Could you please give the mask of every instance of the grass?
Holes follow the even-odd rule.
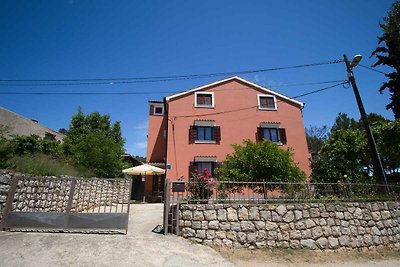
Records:
[[[65,175],[77,177],[93,177],[93,173],[89,171],[79,169],[60,159],[54,158],[48,155],[43,154],[39,153],[25,155],[19,156],[15,156],[8,161],[8,169],[20,172],[38,176],[56,176]]]

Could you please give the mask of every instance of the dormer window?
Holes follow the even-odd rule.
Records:
[[[164,106],[160,105],[159,106],[157,105],[154,106],[153,114],[156,115],[164,115]]]
[[[258,98],[258,109],[261,110],[277,110],[276,99],[274,95],[260,95],[259,93]]]
[[[196,92],[195,95],[195,107],[213,108],[214,106],[214,93],[212,92]]]

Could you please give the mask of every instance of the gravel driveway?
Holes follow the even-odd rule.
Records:
[[[136,204],[131,206],[128,235],[75,234],[0,232],[0,266],[79,266],[197,266],[216,266],[221,267],[234,265],[225,259],[211,248],[195,244],[173,235],[166,236],[150,232],[154,227],[162,222],[162,204]]]
[[[208,247],[192,243],[179,237],[172,235],[166,236],[150,232],[154,227],[162,222],[162,204],[136,204],[131,206],[128,235],[75,234],[0,232],[0,267],[27,266],[113,266],[117,267],[126,266],[216,266],[221,267],[234,266],[228,259],[238,266],[273,266],[282,267],[291,266],[295,267],[306,266],[332,267],[336,266],[351,267],[365,266],[372,267],[389,267],[400,266],[400,257],[397,250],[385,254],[373,253],[328,253],[308,251],[272,250],[250,250],[242,249],[238,250],[218,249],[221,254]]]

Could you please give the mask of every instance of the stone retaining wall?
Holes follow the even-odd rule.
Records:
[[[181,236],[206,245],[214,246],[262,248],[290,248],[319,249],[358,248],[381,246],[393,246],[400,247],[400,202],[376,202],[372,203],[358,203],[288,204],[273,205],[271,204],[255,205],[209,204],[196,204],[180,205],[179,218],[180,232]]]
[[[38,178],[27,174],[18,173],[7,170],[0,170],[0,223],[2,218],[12,180],[18,177],[22,177],[18,184],[12,207],[12,211],[29,211],[52,212],[62,212],[66,211],[71,187],[71,180],[61,180],[54,176],[48,177],[40,177],[43,179],[31,179]],[[130,198],[129,193],[129,189],[125,181],[108,179],[86,179],[76,178],[77,180],[73,197],[71,211],[79,212],[89,210],[95,207],[111,205],[117,203],[126,203]],[[73,178],[75,177],[63,176],[60,178]]]

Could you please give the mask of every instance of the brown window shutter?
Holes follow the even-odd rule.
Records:
[[[262,142],[264,138],[263,133],[263,128],[259,127],[257,129],[257,142]]]
[[[213,178],[218,178],[218,174],[215,173],[215,169],[217,169],[220,165],[222,163],[218,162],[214,162],[213,165]]]
[[[285,145],[287,144],[287,140],[285,128],[279,128],[279,138],[281,143]]]
[[[191,178],[196,168],[194,162],[190,162],[189,167],[189,173],[188,171],[189,175],[189,179]]]
[[[197,128],[194,126],[190,126],[189,131],[189,144],[193,144],[196,139],[197,141]]]
[[[154,115],[154,106],[152,105],[150,105],[150,110],[149,114],[152,115]]]
[[[213,140],[214,140],[218,143],[220,142],[221,138],[221,131],[220,126],[214,126],[213,129]]]

